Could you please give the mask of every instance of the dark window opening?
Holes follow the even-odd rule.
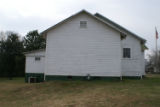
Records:
[[[123,58],[131,58],[131,52],[130,48],[123,48]]]
[[[35,61],[40,61],[40,57],[35,57]]]
[[[29,83],[37,83],[37,78],[35,77],[29,77]]]

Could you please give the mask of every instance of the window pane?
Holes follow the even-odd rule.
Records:
[[[86,28],[87,26],[87,21],[80,21],[80,28]]]
[[[40,59],[40,57],[35,57],[35,61],[39,61]]]
[[[130,48],[123,48],[123,58],[130,58],[131,57]]]

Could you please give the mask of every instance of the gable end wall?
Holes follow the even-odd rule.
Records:
[[[118,32],[107,26],[89,16],[85,14],[81,14],[77,16],[54,29],[49,31],[47,35],[46,57],[45,68],[45,75],[65,75],[86,76],[88,73],[92,76],[121,76],[121,43],[120,36],[119,32]],[[80,21],[87,21],[87,28],[83,28],[81,29],[79,25]]]

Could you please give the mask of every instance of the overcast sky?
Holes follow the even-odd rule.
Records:
[[[23,36],[29,31],[37,29],[41,32],[51,26],[68,17],[71,15],[76,13],[83,9],[87,10],[88,11],[93,14],[97,12],[100,13],[115,22],[119,24],[133,32],[146,39],[147,41],[147,45],[151,50],[154,49],[155,45],[155,25],[157,28],[159,32],[160,30],[160,0],[0,0],[0,31],[15,31],[22,35]],[[159,44],[158,44],[160,48],[160,39],[158,40]]]

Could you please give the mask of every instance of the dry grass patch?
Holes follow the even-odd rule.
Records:
[[[63,81],[61,80],[41,83],[31,84],[24,83],[24,82],[23,78],[18,78],[11,80],[4,79],[0,80],[0,105],[3,107],[38,107],[107,107],[143,107],[159,107],[160,105],[160,75],[149,75],[148,77],[143,79],[144,80],[138,80],[126,79],[122,81],[117,81],[113,80],[111,81],[105,80],[83,81],[78,80],[74,81]]]

